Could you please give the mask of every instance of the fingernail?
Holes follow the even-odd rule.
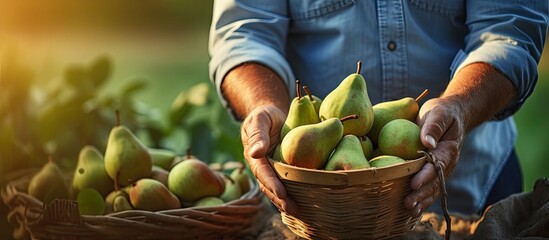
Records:
[[[261,144],[261,143],[254,143],[250,149],[250,155],[254,155],[252,154],[256,152],[262,147]]]
[[[420,183],[417,188],[417,189],[421,188],[421,187],[423,184],[424,183]]]
[[[436,148],[436,142],[435,140],[432,136],[428,135],[427,134],[426,139],[433,148]]]
[[[419,216],[419,215],[421,211],[422,210],[418,208],[416,211],[415,215],[418,216]]]

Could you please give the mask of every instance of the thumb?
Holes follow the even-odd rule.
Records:
[[[263,157],[267,154],[270,143],[269,131],[271,127],[270,118],[264,113],[260,113],[256,115],[249,115],[245,122],[243,123],[241,133],[242,141],[245,145],[245,150],[247,147],[247,152],[250,157],[255,158],[259,158]]]
[[[444,112],[435,106],[427,110],[423,111],[423,107],[418,116],[418,124],[421,128],[420,138],[423,145],[429,149],[433,149],[436,148],[438,142],[442,137],[447,130],[451,123],[447,117],[445,116]]]

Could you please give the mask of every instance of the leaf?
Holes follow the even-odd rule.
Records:
[[[81,85],[85,85],[88,81],[87,77],[88,77],[83,65],[78,64],[74,64],[65,68],[64,73],[64,81],[70,85],[71,86],[81,89],[86,89]],[[63,86],[64,89],[67,86]]]
[[[143,90],[149,85],[148,80],[140,78],[139,78],[132,80],[125,84],[120,91],[123,98],[130,98],[136,93],[139,91]]]
[[[171,107],[168,114],[170,124],[173,125],[177,125],[181,123],[187,116],[191,111],[194,107],[187,99],[187,96],[185,91],[181,91],[177,96],[172,103]]]
[[[90,79],[94,84],[94,86],[98,87],[105,83],[112,69],[112,65],[110,57],[106,55],[105,55],[98,57],[91,65],[89,71],[89,75]]]
[[[192,104],[198,106],[202,106],[209,102],[210,87],[210,83],[199,83],[190,88],[187,93],[187,101]]]

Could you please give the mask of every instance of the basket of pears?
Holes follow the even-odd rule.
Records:
[[[239,162],[232,162],[232,168],[215,169],[188,152],[183,156],[177,156],[175,152],[165,149],[155,149],[147,147],[126,127],[119,124],[119,118],[117,113],[117,125],[111,129],[104,156],[96,147],[89,145],[82,148],[78,157],[78,162],[74,172],[65,172],[51,159],[40,169],[27,170],[18,177],[8,183],[1,193],[2,200],[11,209],[7,219],[15,228],[13,235],[16,239],[160,239],[215,239],[240,236],[251,233],[253,225],[261,217],[259,213],[264,206],[262,194],[257,185],[244,169],[245,165]]]
[[[404,206],[404,199],[411,191],[410,182],[413,174],[419,171],[426,162],[425,156],[419,152],[426,150],[420,140],[420,128],[415,122],[419,110],[418,101],[428,92],[426,91],[417,98],[405,97],[401,99],[379,103],[372,106],[368,94],[365,80],[360,73],[361,64],[359,61],[356,73],[351,74],[347,77],[323,99],[311,95],[307,86],[300,86],[300,82],[296,81],[296,97],[292,100],[287,117],[281,131],[281,141],[274,150],[271,163],[273,168],[285,186],[289,196],[297,203],[298,211],[292,215],[285,212],[281,213],[282,220],[295,234],[308,239],[379,239],[390,238],[411,230],[421,217],[412,218]],[[301,87],[308,95],[301,96]]]

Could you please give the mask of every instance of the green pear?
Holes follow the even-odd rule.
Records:
[[[78,161],[73,177],[72,187],[76,195],[79,191],[86,188],[92,188],[98,191],[103,196],[105,196],[114,189],[114,185],[113,181],[106,172],[103,156],[95,146],[87,145],[82,148],[79,154]]]
[[[178,199],[173,193],[169,191],[167,187],[157,180],[144,178],[137,181],[132,187],[129,195],[131,204],[135,209],[151,211],[157,211],[180,208],[181,205]]]
[[[174,166],[185,160],[194,159],[198,159],[197,157],[191,154],[191,149],[189,148],[186,149],[186,154],[182,156],[176,156],[173,160],[171,165],[170,170],[173,169]]]
[[[171,165],[176,156],[176,153],[172,151],[167,149],[164,149],[148,148],[154,166],[158,166],[164,169],[169,171],[171,169]]]
[[[328,119],[319,123],[300,126],[292,129],[282,141],[280,148],[282,157],[286,163],[295,166],[314,169],[323,169],[330,155],[339,142],[343,135],[343,122],[349,119],[353,119],[357,117],[355,114],[341,119],[335,118]]]
[[[374,150],[373,145],[370,139],[366,136],[363,136],[359,138],[363,153],[367,160],[373,158]]]
[[[149,178],[154,179],[160,182],[166,186],[168,185],[168,178],[169,172],[166,170],[158,166],[153,165],[151,172],[151,174]]]
[[[365,158],[360,141],[355,135],[344,135],[338,144],[335,148],[326,165],[324,169],[332,171],[337,170],[347,170],[367,168],[370,167],[367,159]]]
[[[283,162],[281,163],[286,163],[286,162],[283,158],[281,150],[281,144],[277,144],[277,145],[274,150],[272,159],[278,161]]]
[[[373,144],[377,144],[380,131],[385,124],[395,119],[406,119],[414,122],[416,118],[419,111],[419,107],[418,102],[429,92],[426,89],[422,94],[415,99],[410,97],[406,97],[397,100],[384,102],[379,103],[373,106],[374,116],[374,120],[373,125],[368,134],[368,136],[373,143]]]
[[[242,194],[242,190],[239,183],[233,179],[228,176],[225,179],[225,187],[224,191],[221,195],[220,198],[225,202],[229,202],[236,199],[240,198]]]
[[[118,196],[114,199],[112,209],[113,212],[119,212],[129,210],[133,210],[133,208],[128,200],[128,198],[122,196]]]
[[[129,201],[129,190],[131,190],[131,185],[127,186],[129,187],[128,189],[124,188],[124,189],[115,190],[111,192],[106,196],[104,201],[105,203],[105,212],[108,213],[114,212],[114,200],[118,197],[122,197],[126,198],[126,201]]]
[[[308,87],[304,85],[303,88],[306,92],[309,97],[309,99],[313,105],[315,110],[317,113],[318,115],[320,107],[322,103],[322,99],[314,95],[312,95]]]
[[[386,124],[380,131],[379,140],[379,148],[382,155],[388,155],[397,156],[406,160],[414,159],[422,156],[417,152],[425,149],[420,139],[420,128],[415,123],[405,119],[395,119]]]
[[[82,215],[103,215],[105,212],[105,203],[101,194],[96,190],[92,188],[86,188],[80,190],[77,196],[77,200],[79,212]]]
[[[32,178],[28,186],[27,190],[28,194],[38,199],[44,203],[47,204],[55,199],[64,199],[68,198],[68,189],[67,185],[64,180],[62,173],[58,166],[50,157],[48,161]]]
[[[285,121],[280,133],[280,138],[283,139],[290,130],[296,127],[304,125],[317,123],[320,122],[317,112],[314,107],[311,101],[306,97],[302,97],[300,89],[300,81],[296,79],[296,88],[297,96],[292,101],[288,111],[288,114]]]
[[[217,173],[209,168],[210,167],[199,159],[188,159],[177,164],[170,172],[168,178],[168,187],[181,201],[184,205],[188,205],[203,197],[214,196],[220,196],[224,191],[224,182],[222,178],[218,177]]]
[[[364,136],[369,132],[374,120],[374,115],[371,103],[368,94],[365,80],[362,75],[360,75],[361,62],[358,62],[357,73],[351,74],[347,77],[333,90],[325,97],[320,107],[319,112],[320,119],[323,121],[330,118],[341,118],[351,114],[355,114],[359,117],[356,119],[352,119],[343,123],[344,127],[343,135],[347,135],[352,134],[358,136]]]
[[[250,178],[246,171],[244,171],[244,166],[241,167],[236,169],[235,169],[231,172],[230,177],[240,185],[241,191],[243,193],[245,193],[249,191],[250,189]]]
[[[152,168],[152,159],[147,147],[143,145],[139,139],[126,127],[119,124],[119,118],[117,113],[117,125],[111,131],[108,140],[104,159],[106,169],[108,174],[115,182],[115,188],[119,186],[119,185],[124,186],[130,185],[128,180],[135,181],[149,176]]]
[[[224,201],[221,199],[217,197],[204,197],[195,202],[193,206],[197,207],[204,206],[216,206],[224,204]]]
[[[405,160],[399,157],[395,156],[386,155],[382,155],[372,159],[369,162],[371,167],[384,167],[389,166],[400,163],[406,162]]]

